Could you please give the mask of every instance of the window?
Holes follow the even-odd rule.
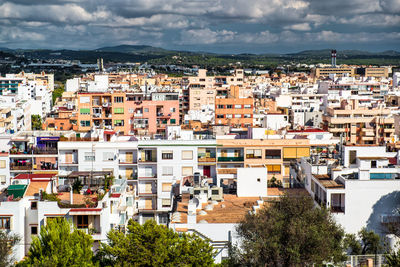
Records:
[[[243,116],[240,114],[235,114],[234,117],[237,118],[241,118]]]
[[[114,153],[112,152],[103,152],[103,161],[113,161],[114,159]]]
[[[128,112],[132,114],[134,113],[134,109],[133,108],[129,108]]]
[[[176,119],[170,119],[170,124],[176,124]]]
[[[114,108],[114,114],[124,114],[124,108]]]
[[[280,174],[281,172],[281,165],[267,165],[267,168],[268,174]]]
[[[377,162],[378,161],[375,160],[371,161],[371,168],[377,168]]]
[[[144,112],[149,112],[149,109],[148,108],[144,108]]]
[[[231,114],[226,114],[226,118],[232,118],[234,116]]]
[[[2,169],[6,168],[6,160],[0,160],[0,169]]]
[[[80,99],[80,103],[90,103],[90,97],[86,96],[81,96]]]
[[[124,120],[115,120],[114,122],[114,126],[124,126]]]
[[[90,121],[80,121],[81,128],[82,127],[90,127]]]
[[[217,114],[216,117],[219,118],[224,118],[224,115],[222,114]]]
[[[162,199],[162,206],[163,208],[167,208],[171,206],[171,200],[169,199]]]
[[[262,157],[262,150],[260,149],[248,149],[246,152],[246,158],[249,159],[261,159]]]
[[[268,159],[281,159],[281,150],[275,149],[273,150],[266,150],[265,153],[265,158]]]
[[[162,151],[162,159],[173,159],[173,151]]]
[[[89,115],[90,113],[90,108],[81,108],[80,110],[80,114],[83,115]]]
[[[93,152],[86,152],[85,151],[84,156],[85,161],[95,161],[95,153]]]
[[[6,184],[6,176],[4,175],[0,175],[0,182],[2,185]]]
[[[217,108],[222,109],[224,108],[224,105],[217,105]]]
[[[163,183],[162,186],[162,192],[171,192],[172,184],[170,183]]]
[[[10,230],[10,217],[0,217],[0,229],[5,229]]]
[[[251,114],[244,114],[243,117],[246,118],[251,118]]]
[[[189,166],[191,167],[182,167],[182,176],[189,176],[193,175],[193,167]]]
[[[88,215],[78,215],[77,218],[77,228],[79,229],[88,228]]]
[[[186,150],[182,151],[182,159],[185,160],[192,160],[193,158],[193,151],[191,150]]]
[[[235,105],[235,109],[241,109],[242,107],[242,105]]]
[[[168,176],[172,176],[173,174],[173,166],[163,166],[162,169],[162,175]]]
[[[251,108],[251,105],[247,104],[246,105],[245,103],[244,108],[249,109]]]
[[[31,208],[32,210],[36,210],[37,208],[37,202],[36,201],[32,201],[31,204]]]
[[[38,227],[36,226],[31,226],[31,235],[37,235],[38,233]]]
[[[169,219],[169,215],[167,214],[159,214],[159,224],[168,224]]]
[[[356,150],[353,150],[349,151],[349,164],[355,164],[356,162],[357,155],[357,151]]]
[[[176,109],[172,107],[171,109],[170,107],[170,112],[175,112],[176,110]]]
[[[233,107],[233,105],[226,105],[227,110],[228,109],[232,109]]]
[[[124,101],[123,97],[117,96],[119,97],[114,97],[114,103],[123,103]]]

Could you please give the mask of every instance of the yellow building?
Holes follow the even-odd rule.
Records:
[[[268,171],[268,177],[269,179],[273,177],[283,182],[284,186],[288,187],[289,179],[290,162],[297,159],[310,156],[310,144],[309,139],[270,139],[266,140],[260,139],[230,139],[226,140],[217,140],[217,173],[222,175],[221,178],[235,178],[236,168],[247,167],[266,167]]]
[[[372,67],[370,68],[365,68],[365,76],[368,77],[388,77],[388,68],[384,67]]]
[[[332,133],[336,137],[342,136],[344,141],[349,144],[372,144],[377,145],[386,142],[392,142],[395,130],[394,125],[394,118],[391,114],[391,109],[382,107],[376,108],[368,108],[359,106],[358,100],[354,100],[348,104],[346,101],[342,101],[340,109],[327,108],[327,114],[323,116],[324,129]]]
[[[331,74],[335,74],[335,75],[340,77],[346,75],[351,76],[355,76],[355,71],[356,69],[352,67],[327,67],[325,68],[316,68],[315,73],[315,77],[318,78],[323,77],[327,77]]]

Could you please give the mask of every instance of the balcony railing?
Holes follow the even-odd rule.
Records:
[[[99,141],[99,137],[92,137],[94,138],[88,137],[60,137],[60,141]]]
[[[74,161],[68,161],[60,162],[60,164],[78,164],[78,161],[76,160],[72,160]]]
[[[155,158],[147,158],[143,159],[139,159],[138,162],[157,162],[157,159]]]
[[[11,163],[10,165],[10,169],[13,170],[32,170],[32,164],[19,165],[17,164]]]
[[[240,157],[218,157],[218,161],[225,162],[237,162],[244,161],[244,157],[242,156],[238,156]]]
[[[33,151],[34,154],[58,154],[58,149],[56,148],[34,148]]]
[[[218,169],[218,174],[237,174],[237,169],[235,168],[230,168],[232,169],[225,168],[227,169]]]

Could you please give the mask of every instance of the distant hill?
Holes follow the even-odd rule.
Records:
[[[330,63],[330,49],[312,50],[301,51],[296,53],[280,54],[267,53],[263,54],[241,53],[243,54],[221,54],[205,52],[174,51],[147,45],[119,45],[117,46],[104,47],[92,50],[70,50],[66,49],[62,50],[38,49],[18,49],[0,48],[3,53],[18,55],[23,55],[25,59],[40,59],[45,60],[52,59],[79,60],[83,63],[95,63],[98,58],[103,58],[105,62],[147,62],[151,64],[166,65],[166,64],[190,66],[196,65],[204,67],[224,67],[241,62],[242,67],[263,66],[275,67],[279,64],[290,64],[294,62],[311,64],[320,63]],[[338,61],[340,64],[381,65],[400,65],[400,52],[391,50],[380,52],[372,52],[356,50],[343,50],[337,52]]]
[[[392,50],[385,51],[381,52],[373,52],[357,50],[338,50],[337,52],[337,56],[349,57],[360,56],[400,56],[400,52],[399,52]],[[301,51],[297,53],[295,53],[285,54],[288,56],[293,56],[297,57],[299,56],[320,57],[330,57],[331,53],[331,49],[324,49],[320,50],[309,50]]]
[[[140,53],[140,54],[147,53],[167,53],[171,51],[162,48],[145,45],[117,45],[119,46],[106,47],[95,49],[96,52],[110,52],[127,53],[131,53],[135,54]]]

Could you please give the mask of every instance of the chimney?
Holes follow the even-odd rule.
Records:
[[[336,52],[338,51],[334,50],[331,50],[331,61],[332,67],[336,67]]]

